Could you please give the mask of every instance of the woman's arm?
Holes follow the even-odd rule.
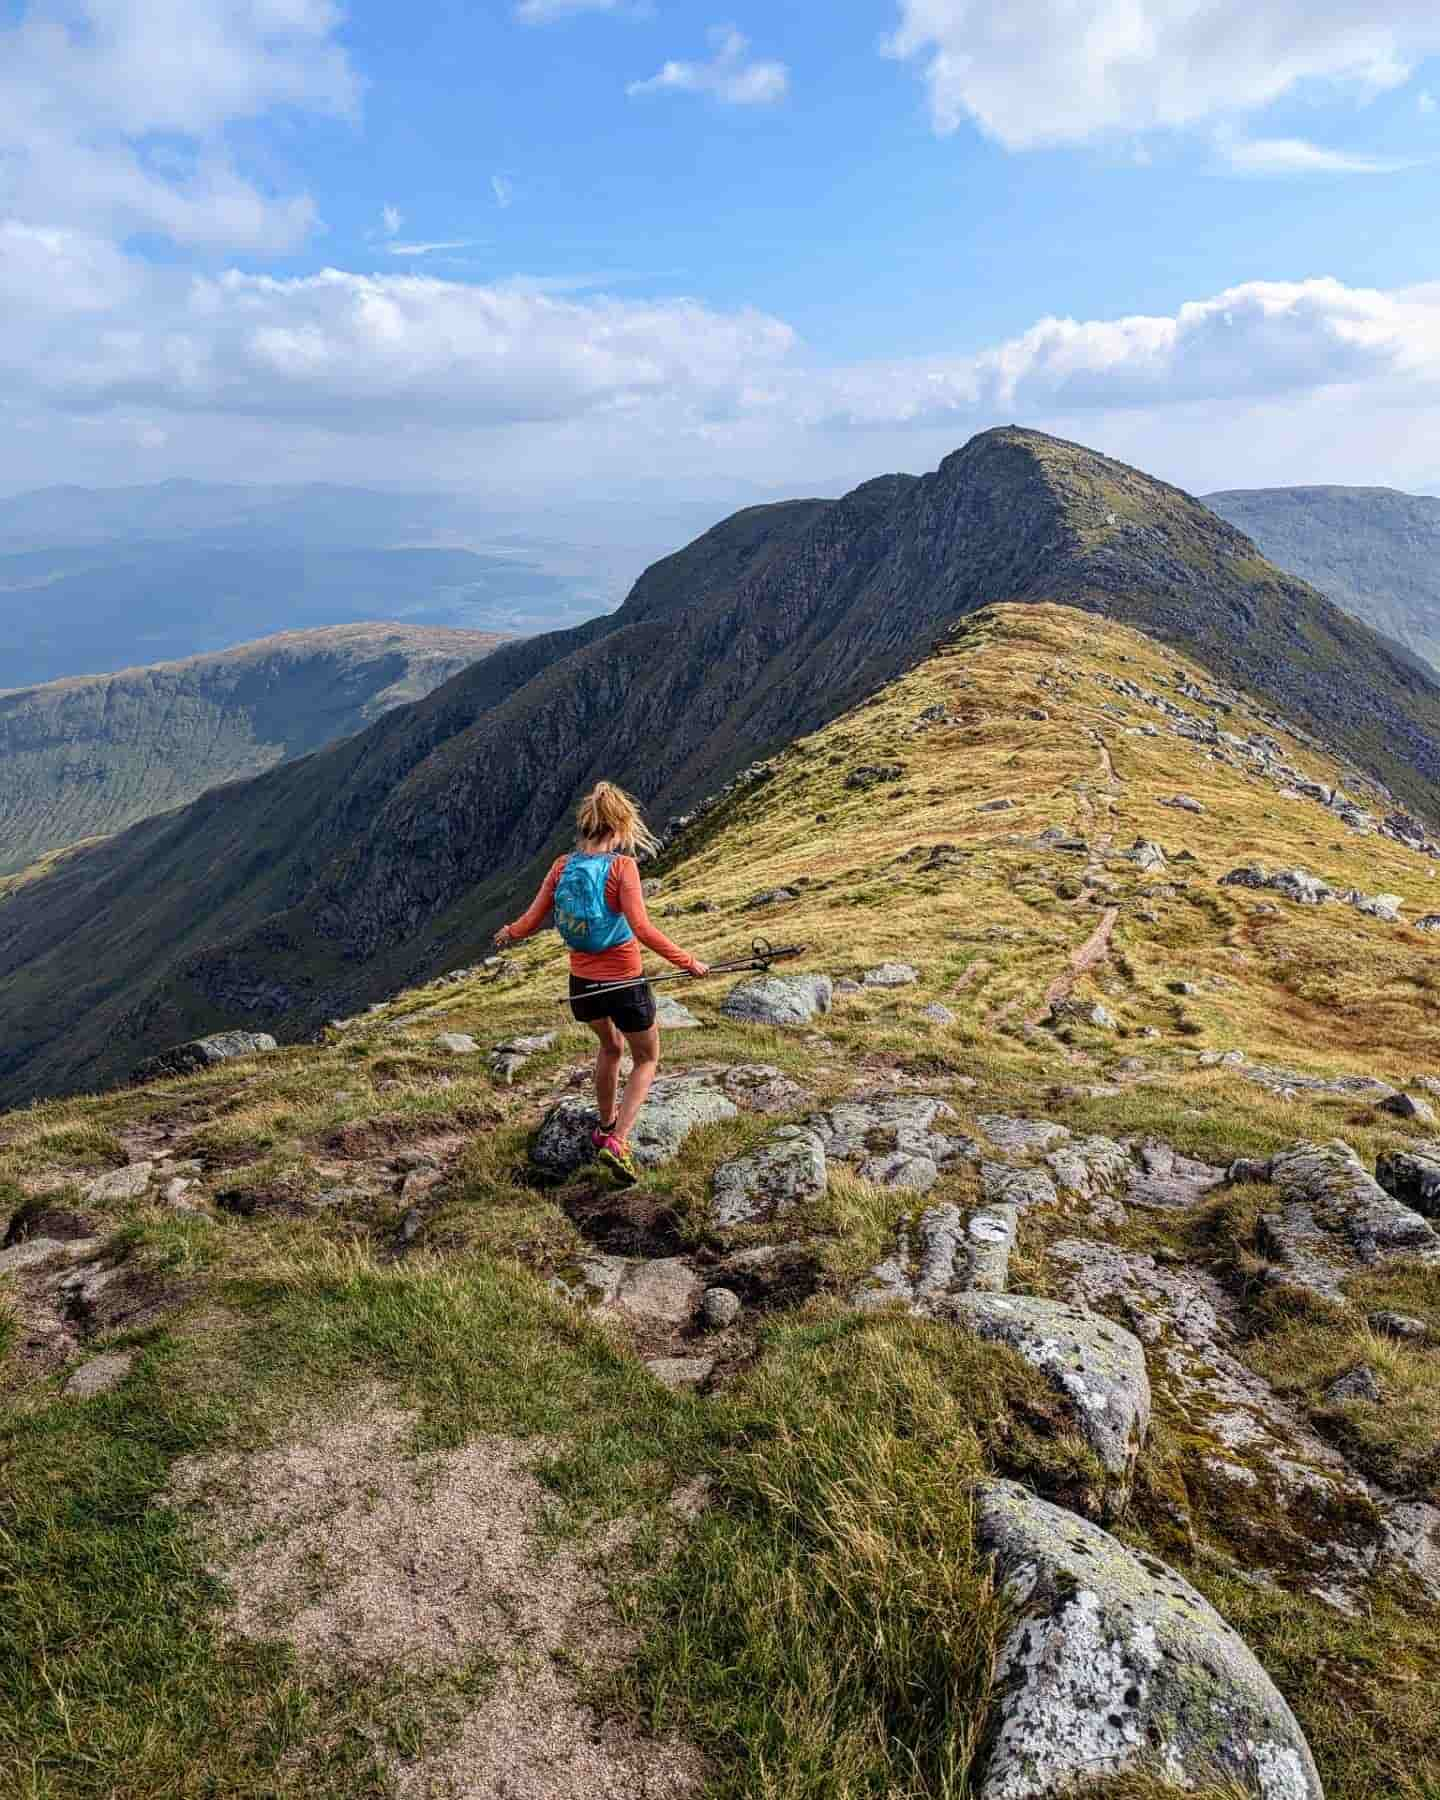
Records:
[[[562,856],[553,863],[534,899],[519,919],[501,928],[495,935],[495,944],[502,949],[531,935],[541,927],[552,909],[554,892],[566,858]]]
[[[706,972],[707,965],[676,945],[650,921],[643,894],[637,865],[632,857],[617,857],[613,866],[618,881],[617,910],[622,912],[639,942],[686,972],[697,975]]]

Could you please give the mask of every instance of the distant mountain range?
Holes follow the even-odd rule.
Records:
[[[522,633],[576,623],[616,603],[639,568],[695,530],[703,516],[681,507],[647,517],[596,507],[544,519],[544,530],[455,495],[403,493],[323,485],[255,487],[172,480],[155,485],[113,489],[49,488],[0,501],[0,689],[206,653],[285,630],[391,617],[408,624]]]
[[[1186,494],[1098,454],[1034,432],[1011,428],[982,433],[928,476],[882,475],[839,500],[800,500],[742,511],[645,572],[618,613],[503,647],[426,699],[392,712],[355,737],[74,854],[0,903],[0,1094],[8,1101],[116,1079],[152,1050],[219,1025],[254,1022],[293,1038],[408,979],[478,957],[495,922],[517,903],[543,859],[566,841],[576,793],[602,773],[634,787],[661,820],[691,805],[757,756],[830,720],[924,655],[952,622],[995,601],[1056,601],[1113,618],[1181,648],[1295,720],[1423,811],[1440,815],[1440,688],[1413,659],[1262,558],[1251,541]]]
[[[505,640],[495,634],[380,624],[360,624],[280,635],[209,656],[0,692],[0,876],[20,869],[54,848],[112,832],[183,804],[218,783],[248,777],[356,732],[391,708],[421,698]]]
[[[1269,559],[1305,579],[1339,605],[1440,667],[1440,498],[1412,495],[1385,488],[1313,486],[1221,491],[1205,496],[1206,505],[1252,537]]]

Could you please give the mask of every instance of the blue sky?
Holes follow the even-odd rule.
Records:
[[[0,444],[0,486],[204,476],[399,480],[460,486],[538,508],[574,492],[730,498],[841,487],[887,467],[922,469],[983,426],[1014,417],[1084,439],[1196,488],[1312,479],[1440,487],[1440,11],[1431,0],[850,0],[714,7],[703,0],[427,0],[0,0]]]

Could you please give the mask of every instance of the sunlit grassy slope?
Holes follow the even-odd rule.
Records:
[[[343,1680],[285,1647],[234,1643],[190,1522],[159,1502],[177,1457],[284,1440],[307,1408],[343,1409],[376,1380],[415,1411],[418,1447],[454,1446],[486,1431],[541,1440],[560,1533],[592,1545],[622,1516],[631,1553],[607,1557],[607,1578],[636,1632],[634,1658],[596,1696],[617,1717],[686,1736],[705,1752],[713,1795],[815,1800],[965,1796],[984,1715],[997,1605],[970,1545],[969,1486],[988,1467],[1063,1495],[1091,1473],[1043,1381],[1016,1359],[929,1322],[849,1312],[847,1287],[887,1249],[913,1198],[840,1177],[783,1232],[805,1243],[808,1277],[787,1303],[746,1315],[709,1398],[668,1393],[640,1367],[647,1347],[566,1308],[546,1288],[585,1247],[564,1203],[526,1175],[525,1144],[548,1103],[583,1082],[587,1038],[557,1005],[564,951],[549,937],[522,946],[512,980],[469,978],[408,993],[316,1043],[157,1086],[41,1105],[0,1120],[0,1190],[12,1207],[76,1205],[94,1177],[144,1154],[195,1160],[197,1214],[141,1199],[99,1209],[115,1257],[153,1303],[113,1340],[139,1357],[116,1393],[87,1403],[58,1397],[62,1374],[10,1334],[0,1536],[13,1603],[0,1612],[0,1790],[18,1795],[379,1794],[475,1693],[401,1666]],[[818,1026],[786,1032],[722,1022],[723,982],[676,988],[704,1028],[665,1036],[666,1065],[773,1062],[819,1102],[898,1073],[947,1097],[967,1130],[980,1112],[1019,1111],[1118,1136],[1150,1133],[1216,1163],[1338,1133],[1371,1156],[1420,1131],[1351,1097],[1274,1093],[1207,1051],[1320,1074],[1440,1075],[1433,940],[1411,926],[1217,883],[1242,861],[1308,869],[1338,888],[1397,894],[1412,921],[1431,908],[1436,864],[1170,732],[1171,718],[1114,688],[1125,680],[1204,719],[1211,676],[1129,630],[1062,608],[1029,605],[983,612],[875,700],[791,748],[697,820],[666,854],[654,907],[684,946],[712,960],[766,936],[809,945],[796,966],[855,976],[884,960],[912,963],[917,985],[846,993]],[[1176,1510],[1208,1447],[1163,1399],[1121,1535],[1182,1567],[1247,1637],[1301,1716],[1334,1800],[1440,1795],[1433,1684],[1434,1612],[1380,1581],[1364,1616],[1344,1617],[1295,1583],[1247,1580],[1257,1523]],[[1357,1353],[1356,1325],[1270,1301],[1250,1307],[1244,1355],[1303,1410]],[[1435,1498],[1440,1352],[1388,1350],[1403,1403],[1348,1449],[1375,1477]],[[703,1260],[719,1253],[706,1208],[711,1170],[770,1128],[748,1114],[698,1132],[645,1189],[673,1244]],[[1121,1241],[1241,1282],[1253,1256],[1254,1202],[1239,1188],[1197,1215],[1131,1213]],[[509,1087],[435,1045],[438,1032],[472,1033],[481,1045],[556,1026],[561,1034]],[[1110,1009],[1117,1029],[1044,1023],[1053,982],[1108,923],[1108,947],[1073,991]],[[1240,707],[1223,729],[1273,734],[1293,767],[1384,813],[1356,777]],[[1364,1302],[1440,1321],[1434,1270],[1368,1276]],[[1055,1219],[1027,1214],[1012,1285],[1044,1293]],[[424,1151],[443,1173],[420,1203],[400,1193],[404,1149]],[[691,1526],[677,1524],[669,1499],[704,1474],[712,1503]],[[1145,871],[1123,854],[1138,838],[1162,845],[1167,866]],[[977,1177],[960,1163],[935,1193],[964,1205]]]

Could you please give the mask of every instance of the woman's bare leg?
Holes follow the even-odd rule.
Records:
[[[599,1041],[595,1070],[596,1101],[601,1124],[608,1124],[615,1119],[619,1073],[623,1049],[622,1035],[609,1018],[587,1021]]]
[[[659,1057],[659,1027],[653,1026],[642,1032],[624,1034],[631,1048],[634,1065],[620,1106],[615,1134],[622,1143],[628,1141],[629,1133],[649,1093],[657,1070]]]

